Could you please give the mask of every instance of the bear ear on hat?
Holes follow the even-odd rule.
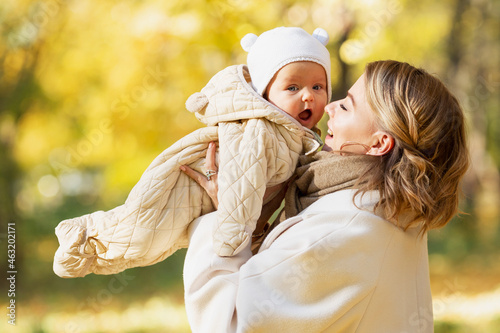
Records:
[[[249,52],[254,44],[258,38],[258,36],[252,33],[249,33],[243,37],[240,42],[241,45],[244,51]]]
[[[316,28],[313,33],[312,36],[322,43],[322,44],[326,46],[329,40],[329,35],[326,30],[325,30],[321,28]]]

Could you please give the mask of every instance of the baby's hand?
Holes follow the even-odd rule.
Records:
[[[206,176],[194,170],[186,165],[182,165],[180,168],[183,172],[197,182],[207,193],[211,199],[213,204],[216,209],[218,208],[218,200],[217,196],[218,190],[218,177],[217,173],[218,169],[216,165],[216,146],[214,142],[210,142],[207,150],[207,154],[205,164],[205,168],[207,171]]]

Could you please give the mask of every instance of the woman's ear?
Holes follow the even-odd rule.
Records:
[[[371,146],[370,150],[365,154],[375,156],[382,156],[386,154],[391,151],[394,146],[394,140],[393,136],[386,132],[382,131],[378,131],[373,134],[374,142]]]

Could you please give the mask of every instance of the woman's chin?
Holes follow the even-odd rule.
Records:
[[[332,151],[334,150],[333,145],[334,144],[333,140],[333,136],[329,135],[327,135],[324,141],[325,143],[322,149],[324,151]]]
[[[326,144],[324,144],[322,148],[322,152],[323,151],[331,152],[332,150],[332,148]]]

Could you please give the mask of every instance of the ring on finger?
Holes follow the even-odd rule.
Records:
[[[205,173],[206,176],[209,182],[211,180],[211,176],[216,175],[217,173],[217,171],[208,169]]]

